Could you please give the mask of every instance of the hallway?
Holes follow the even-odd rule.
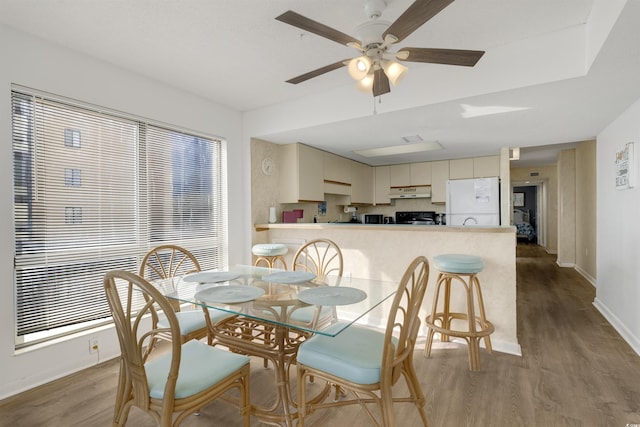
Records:
[[[593,306],[595,288],[573,269],[557,267],[555,256],[549,255],[539,246],[519,243],[517,250],[518,318],[519,339],[523,354],[523,367],[529,370],[530,391],[535,407],[532,415],[536,423],[524,423],[528,425],[624,426],[628,423],[640,423],[640,358]]]

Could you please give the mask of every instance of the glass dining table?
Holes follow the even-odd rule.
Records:
[[[227,269],[205,271],[154,281],[154,285],[169,299],[200,306],[205,310],[215,310],[228,313],[223,319],[214,324],[207,315],[208,324],[213,345],[223,345],[234,351],[263,358],[267,367],[267,361],[271,361],[274,367],[276,390],[276,400],[269,406],[252,405],[253,414],[262,421],[270,424],[292,426],[296,415],[296,404],[290,392],[289,369],[295,362],[298,345],[312,334],[335,336],[356,322],[385,328],[386,313],[397,288],[397,283],[388,281],[334,276],[325,277],[323,281],[317,280],[314,274],[302,271],[288,271],[254,266],[236,265]]]

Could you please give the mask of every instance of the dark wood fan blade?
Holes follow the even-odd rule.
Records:
[[[415,62],[434,63],[452,65],[467,66],[471,67],[475,65],[485,52],[483,51],[448,49],[420,48],[414,48],[409,47],[400,49],[397,53],[398,55],[404,52],[408,52],[408,57],[405,59],[401,59],[404,61]]]
[[[301,29],[315,34],[328,39],[347,46],[350,43],[354,43],[360,46],[360,41],[346,34],[318,22],[305,17],[293,11],[290,10],[275,18],[275,19]]]
[[[373,96],[375,97],[380,95],[385,94],[390,92],[390,85],[389,80],[385,73],[383,69],[379,69],[375,70],[374,74],[373,91]]]
[[[287,83],[296,84],[303,82],[310,79],[326,73],[345,66],[345,62],[349,60],[343,60],[317,69],[298,76],[293,78],[286,81]]]
[[[437,14],[455,0],[416,0],[383,34],[383,41],[387,35],[391,35],[398,39],[396,42],[400,42]]]

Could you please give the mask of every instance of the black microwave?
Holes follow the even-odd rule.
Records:
[[[366,224],[383,224],[384,222],[384,216],[380,214],[361,214],[361,223]]]

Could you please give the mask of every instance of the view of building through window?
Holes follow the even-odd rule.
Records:
[[[224,146],[222,141],[154,125],[123,115],[109,114],[28,93],[14,91],[12,100],[15,208],[17,347],[111,320],[103,289],[103,275],[109,269],[122,269],[137,272],[140,260],[149,249],[162,243],[173,243],[186,247],[197,256],[203,268],[221,267],[227,264]]]

